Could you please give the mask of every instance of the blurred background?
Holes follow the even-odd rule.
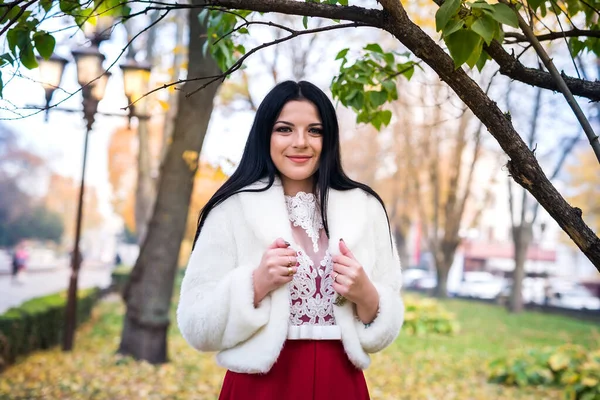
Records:
[[[116,355],[124,309],[118,293],[123,290],[147,235],[161,175],[173,136],[182,91],[179,85],[152,92],[130,109],[124,108],[146,92],[189,76],[188,53],[203,50],[190,47],[187,10],[175,10],[163,19],[157,10],[123,24],[98,19],[96,25],[79,31],[68,18],[47,19],[43,26],[56,37],[55,57],[32,70],[15,68],[0,102],[0,315],[25,302],[67,291],[77,230],[78,206],[82,205],[79,248],[81,259],[78,287],[104,294],[81,333],[81,343],[66,362],[73,365],[71,372],[48,373],[42,364],[63,358],[57,348],[40,356],[5,351],[3,365],[17,363],[0,376],[0,393],[35,394],[44,398],[214,398],[221,374],[210,357],[203,358],[184,345],[172,323],[169,335],[171,364],[153,367]],[[432,365],[436,349],[449,352],[439,360],[449,366],[471,349],[475,360],[454,369],[456,375],[472,373],[465,379],[471,398],[559,398],[558,390],[515,387],[494,389],[483,372],[465,372],[484,360],[505,355],[510,350],[547,345],[575,344],[597,350],[600,315],[600,274],[539,204],[508,176],[506,155],[479,121],[433,71],[422,63],[410,80],[397,79],[398,99],[390,103],[391,122],[380,130],[356,121],[356,113],[336,102],[340,124],[344,167],[352,178],[372,186],[385,201],[403,266],[403,284],[409,305],[403,343],[376,359],[376,372],[369,376],[373,398],[454,398],[467,389],[446,376],[433,386],[425,384],[443,372]],[[287,79],[311,81],[331,96],[330,85],[341,66],[335,55],[346,48],[354,59],[365,45],[376,42],[386,51],[407,52],[398,41],[376,29],[364,28],[302,36],[254,54],[217,88],[208,121],[204,112],[192,111],[189,121],[208,125],[201,154],[184,154],[187,163],[198,164],[177,266],[185,268],[195,233],[199,211],[238,164],[258,104],[274,85]],[[597,233],[600,226],[600,170],[581,128],[560,95],[516,82],[496,72],[496,67],[488,64],[482,71],[469,74],[510,117],[513,125],[532,149],[550,179]],[[101,354],[112,368],[130,368],[132,376],[145,381],[129,387],[117,371],[95,376],[77,354]],[[412,18],[432,37],[436,37],[434,2],[404,2]],[[248,49],[283,36],[284,32],[259,25],[239,41]],[[111,73],[98,82],[95,93],[78,92],[96,56]],[[600,62],[592,52],[576,57],[577,67],[591,82],[600,76]],[[573,59],[564,45],[549,48],[558,69],[574,74]],[[255,17],[302,30],[302,18],[277,15]],[[579,102],[596,130],[600,130],[600,108],[597,103]],[[444,338],[415,339],[428,330],[461,338],[452,345]],[[144,373],[163,375],[162,389],[156,389]],[[86,155],[84,194],[79,200],[84,151]],[[522,63],[536,64],[535,53],[524,53]],[[49,96],[59,106],[40,112]],[[325,26],[325,21],[311,17],[309,27]],[[523,283],[517,299],[513,288],[516,279]],[[65,385],[50,385],[53,376]],[[187,374],[178,384],[177,371]],[[447,300],[434,304],[431,296]],[[425,320],[440,323],[432,329]],[[151,30],[143,29],[162,18]],[[491,341],[484,345],[477,344],[486,337]]]

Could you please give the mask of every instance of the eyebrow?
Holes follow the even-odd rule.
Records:
[[[290,126],[294,126],[294,124],[290,122],[284,121],[276,121],[275,124],[279,123],[284,124]],[[322,123],[312,123],[308,125],[309,127],[314,126],[322,126]]]

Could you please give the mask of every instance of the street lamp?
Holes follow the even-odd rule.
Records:
[[[129,104],[138,99],[146,92],[151,70],[150,64],[143,62],[138,62],[134,59],[128,57],[124,63],[120,65],[123,73],[124,87],[124,91]],[[128,118],[130,124],[131,117],[136,115],[136,108],[144,108],[145,98],[142,98],[137,104],[130,106]]]
[[[69,61],[55,54],[52,54],[48,60],[38,56],[37,58],[39,66],[40,76],[42,85],[45,91],[45,98],[46,102],[45,111],[45,121],[48,121],[49,113],[49,106],[54,92],[60,85],[65,66]]]
[[[105,17],[98,17],[95,33],[86,34],[91,41],[92,45],[72,50],[72,55],[76,62],[77,74],[77,79],[81,89],[83,100],[83,116],[86,122],[86,131],[84,143],[80,188],[78,202],[74,243],[71,259],[71,271],[65,316],[65,325],[62,350],[69,351],[73,346],[76,325],[78,276],[82,260],[79,246],[81,235],[85,181],[89,135],[95,120],[95,116],[98,112],[98,105],[104,96],[108,80],[111,74],[102,67],[105,56],[98,50],[98,44],[110,36],[110,28],[113,22]],[[55,90],[60,84],[67,60],[53,54],[48,60],[39,59],[40,74],[46,97],[45,118],[47,121],[52,96]],[[129,101],[143,95],[149,80],[150,66],[130,60],[122,66],[125,83],[125,93]],[[122,113],[100,113],[106,115],[126,117],[130,120],[133,113],[131,109],[128,116]],[[72,112],[81,112],[81,110],[53,107],[53,110]],[[134,115],[139,119],[145,119],[149,117],[138,112]]]

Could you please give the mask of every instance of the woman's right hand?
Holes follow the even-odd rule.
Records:
[[[265,297],[272,291],[289,282],[293,279],[293,275],[297,272],[297,254],[284,239],[278,238],[272,243],[264,253],[259,266],[253,273],[254,295],[254,306],[257,307],[260,302]]]

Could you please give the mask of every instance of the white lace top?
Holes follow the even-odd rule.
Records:
[[[288,215],[292,225],[293,243],[291,247],[298,252],[298,270],[290,285],[290,316],[288,334],[288,339],[340,339],[341,335],[333,314],[333,304],[336,294],[333,288],[332,270],[333,265],[331,256],[327,250],[328,241],[315,195],[311,193],[300,192],[293,196],[286,196]]]

